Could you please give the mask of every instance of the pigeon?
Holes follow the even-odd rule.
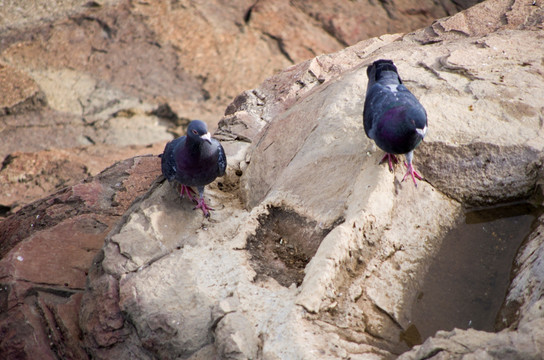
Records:
[[[178,138],[167,143],[161,158],[161,169],[164,176],[169,182],[175,181],[181,184],[180,195],[182,199],[185,193],[189,199],[197,204],[194,209],[200,208],[206,218],[210,216],[209,210],[215,210],[206,204],[203,195],[205,185],[209,184],[218,177],[224,175],[227,164],[226,156],[222,145],[215,139],[211,137],[206,125],[203,121],[198,120],[194,120],[189,123],[187,131],[187,135]],[[195,193],[191,187],[197,187],[199,195],[198,200],[193,197]]]
[[[404,86],[393,61],[380,59],[376,61],[367,68],[368,83],[363,114],[365,134],[370,138],[374,140],[377,146],[387,153],[380,162],[380,164],[387,159],[390,171],[394,171],[392,163],[398,163],[397,154],[405,154],[407,171],[403,178],[403,182],[409,174],[417,188],[416,178],[422,180],[421,176],[412,166],[413,152],[423,139],[427,131],[427,115],[425,109],[411,92]]]

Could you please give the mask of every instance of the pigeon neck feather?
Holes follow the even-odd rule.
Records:
[[[382,71],[377,77],[380,82],[381,83],[385,85],[390,85],[394,84],[397,85],[402,83],[397,73],[392,71]]]

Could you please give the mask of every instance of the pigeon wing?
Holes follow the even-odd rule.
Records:
[[[378,123],[384,114],[388,110],[397,102],[392,92],[389,87],[381,85],[380,83],[374,83],[367,92],[364,106],[363,115],[365,133],[370,139],[375,139],[375,130]]]
[[[421,117],[425,119],[425,125],[427,125],[426,118],[427,116],[426,111],[422,105],[416,97],[403,85],[398,85],[398,98],[401,103],[408,109],[412,109],[412,112],[417,112],[421,113]],[[417,124],[420,125],[422,124]]]
[[[215,139],[212,138],[212,144],[216,146],[217,146],[218,152],[218,157],[217,161],[218,169],[218,176],[223,176],[225,173],[227,165],[227,161],[225,152],[220,142]]]
[[[164,151],[161,157],[161,169],[163,174],[167,180],[171,181],[175,179],[177,171],[175,157],[176,152],[182,147],[185,142],[186,137],[183,136],[167,143],[165,147]]]

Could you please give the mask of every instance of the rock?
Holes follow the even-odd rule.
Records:
[[[390,32],[399,32],[420,27],[445,14],[444,7],[428,4],[389,4],[389,8],[408,19],[417,17],[417,21],[399,21],[397,15],[391,18],[381,5],[369,3],[345,6],[340,2],[331,10],[330,5],[318,3],[310,5],[297,2],[293,5],[280,1],[265,4],[242,1],[227,4],[214,3],[183,5],[178,4],[150,6],[146,2],[129,5],[124,1],[106,1],[97,6],[80,6],[90,4],[75,1],[68,21],[54,21],[66,13],[67,2],[50,12],[51,27],[31,26],[32,20],[41,17],[39,13],[28,14],[27,7],[6,10],[25,14],[27,32],[22,39],[11,36],[4,38],[2,59],[37,78],[45,89],[53,82],[59,90],[67,86],[71,92],[49,93],[59,101],[69,101],[68,107],[78,108],[88,100],[83,96],[80,103],[70,100],[86,87],[86,83],[100,81],[119,90],[146,100],[159,95],[174,105],[174,111],[213,121],[218,121],[207,115],[193,112],[195,103],[214,110],[215,114],[226,106],[232,97],[288,65],[324,52],[330,52],[368,37]],[[331,36],[329,17],[342,19],[363,17],[365,21],[334,21],[334,29],[340,28],[344,38]],[[373,33],[365,33],[363,29],[369,29],[367,13],[379,13],[382,20],[373,25]],[[15,29],[21,26],[15,17],[10,17],[5,26]],[[219,106],[200,104],[204,98],[198,95],[215,94],[205,101],[211,103],[219,99]],[[223,72],[224,64],[235,63],[230,72]],[[139,61],[139,53],[147,54],[146,61]],[[66,44],[70,44],[70,57],[65,50]],[[284,22],[282,27],[270,19]],[[180,87],[175,81],[183,81]],[[71,70],[56,70],[67,67]],[[299,36],[301,30],[306,36]]]
[[[539,302],[544,290],[544,216],[540,216],[537,225],[529,238],[519,251],[515,262],[513,278],[504,303],[500,313],[498,317],[496,326],[500,329],[508,328],[512,329],[516,329],[532,309],[541,309],[543,305]],[[541,311],[539,316],[544,315]]]
[[[29,27],[33,26],[37,23],[50,21],[65,17],[83,10],[90,7],[98,7],[110,4],[115,4],[119,0],[100,0],[96,1],[80,0],[70,0],[58,1],[54,3],[44,0],[32,0],[20,3],[15,4],[11,3],[4,4],[2,16],[2,27],[9,31],[16,32],[22,32]]]
[[[508,7],[502,2],[486,2],[464,12],[463,20],[438,33],[429,28],[410,34],[386,36],[365,41],[334,54],[322,55],[289,68],[265,81],[259,88],[242,93],[228,108],[217,133],[224,137],[229,163],[225,179],[216,180],[207,192],[211,205],[220,204],[209,220],[195,215],[189,203],[179,200],[172,186],[162,181],[132,208],[110,234],[89,275],[88,290],[83,300],[80,321],[88,352],[94,357],[132,356],[195,359],[206,355],[239,358],[313,358],[392,359],[409,349],[401,340],[411,326],[411,310],[433,255],[438,251],[443,235],[455,224],[464,204],[493,204],[528,197],[540,182],[544,148],[540,113],[543,84],[541,58],[543,29],[532,21],[543,12],[538,7]],[[430,129],[424,143],[416,151],[424,181],[417,187],[401,181],[404,171],[391,172],[377,164],[382,155],[363,132],[362,117],[367,65],[378,58],[393,58],[407,85],[427,108]],[[494,334],[473,330],[442,332],[402,356],[407,359],[458,355],[504,358],[510,353],[535,358],[542,339],[542,317],[537,292],[521,296],[530,308],[517,327]],[[99,305],[111,292],[98,286],[106,281],[119,290],[118,305],[113,304],[106,319],[123,319],[123,325],[109,326]],[[492,19],[513,18],[527,21],[485,24],[475,20],[482,11]],[[100,337],[113,340],[99,343]],[[123,328],[123,338],[116,335]]]
[[[428,340],[422,346],[416,346],[413,350],[398,357],[399,360],[432,359],[526,359],[541,359],[544,342],[544,333],[542,329],[544,322],[543,304],[541,302],[540,318],[532,320],[527,326],[521,327],[516,332],[503,331],[496,334],[473,330],[460,330],[456,329],[450,332],[439,331],[436,335]]]
[[[153,182],[158,173],[158,158],[138,158],[120,163],[96,177],[23,208],[1,223],[0,352],[10,358],[133,358],[321,358],[384,359],[394,358],[408,348],[398,339],[410,329],[410,309],[431,258],[440,245],[441,236],[452,226],[463,204],[489,204],[526,197],[542,181],[541,64],[542,9],[519,2],[487,2],[415,33],[370,39],[337,53],[319,56],[277,74],[253,90],[244,92],[229,106],[218,130],[230,159],[226,176],[213,183],[207,196],[217,209],[210,221],[194,215],[190,202],[180,201],[173,187],[163,182]],[[240,91],[233,80],[243,74],[244,85],[309,53],[296,48],[291,39],[277,38],[297,32],[256,21],[274,15],[274,5],[292,11],[285,23],[310,19],[307,26],[317,31],[321,21],[340,36],[318,35],[315,39],[339,38],[340,48],[352,32],[338,28],[342,17],[328,19],[314,4],[286,3],[187,4],[182,2],[156,3],[90,2],[84,13],[74,12],[69,19],[1,38],[2,61],[29,80],[15,99],[39,99],[0,118],[3,138],[15,139],[2,156],[18,151],[42,151],[54,158],[52,147],[74,149],[85,145],[127,141],[122,132],[133,130],[131,119],[140,127],[130,138],[147,133],[166,137],[171,119],[181,122],[199,112],[210,121],[215,110]],[[365,66],[381,56],[396,60],[407,83],[429,110],[431,133],[417,152],[426,181],[417,190],[376,164],[381,154],[366,139],[361,129]],[[539,278],[527,276],[538,266],[539,242],[531,242],[518,257],[521,271],[512,288],[507,309],[515,309],[506,329],[496,334],[472,330],[441,333],[403,357],[455,356],[508,358],[508,354],[522,358],[538,358],[542,342],[542,307],[538,292],[527,291],[527,284],[539,284]],[[252,65],[249,72],[239,65],[225,72],[224,66],[231,57]],[[4,172],[28,156],[19,152],[5,160]],[[188,100],[179,100],[175,92],[193,88]],[[300,6],[310,6],[315,15],[306,17],[299,12]],[[68,41],[75,41],[73,57],[65,56]],[[166,89],[162,98],[162,86],[183,85],[186,79],[190,87]],[[384,2],[384,12],[395,13],[394,5]],[[167,103],[175,117],[158,110]],[[181,77],[154,82],[173,72]],[[152,65],[138,63],[145,52]],[[90,265],[88,280],[83,292],[84,273]],[[127,209],[137,193],[145,195]],[[71,168],[84,174],[85,168],[77,164]],[[322,46],[312,41],[311,53]],[[64,6],[52,18],[64,16]],[[226,36],[233,29],[241,38]]]
[[[286,57],[289,62],[294,64],[312,57],[320,53],[328,53],[340,50],[342,46],[331,34],[320,29],[320,24],[308,19],[308,14],[300,10],[293,4],[290,1],[282,0],[272,2],[258,1],[250,9],[246,17],[246,22],[250,28],[264,34],[277,43],[277,46],[282,54]],[[305,46],[300,46],[302,38]],[[299,26],[295,24],[304,24],[304,26]]]
[[[448,15],[452,15],[477,3],[476,1],[468,1],[464,3],[457,1],[439,1],[440,5],[431,1],[421,1],[417,2],[407,1],[360,2],[328,1],[315,1],[311,2],[301,1],[294,1],[293,6],[299,9],[313,18],[329,33],[345,45],[353,45],[361,40],[379,36],[384,34],[403,33],[430,25],[429,18],[434,19],[442,18]],[[337,10],[331,13],[331,7]]]
[[[0,125],[6,140],[0,143],[0,156],[2,163],[0,170],[1,187],[0,203],[3,215],[17,211],[21,206],[68,185],[71,185],[90,175],[94,175],[115,162],[138,154],[161,153],[165,143],[174,137],[168,132],[166,126],[156,126],[161,120],[154,115],[125,113],[106,120],[99,120],[90,124],[71,115],[47,109],[39,112],[33,111],[0,117]],[[56,124],[49,124],[54,119]]]
[[[440,3],[415,1],[376,3],[369,1],[355,3],[339,1],[306,3],[281,0],[262,2],[242,0],[232,2],[210,1],[202,3],[113,0],[90,1],[74,0],[56,1],[54,5],[44,0],[29,0],[23,4],[7,3],[2,7],[0,39],[0,89],[5,95],[0,106],[0,129],[3,141],[0,145],[0,160],[11,154],[108,145],[121,147],[165,142],[186,132],[182,125],[195,118],[203,119],[214,129],[225,107],[243,90],[254,87],[267,77],[293,64],[323,53],[333,52],[362,39],[388,32],[408,31],[430,24],[434,19],[460,11],[456,1],[445,0]],[[32,196],[16,197],[5,203],[2,212],[13,212],[39,194],[36,186]],[[74,158],[66,157],[62,162],[75,170],[73,177],[76,182],[84,177],[80,164],[71,162]],[[40,185],[58,183],[57,179],[41,179],[52,175],[47,171],[33,176]],[[259,129],[259,125],[240,133],[240,139],[249,140]],[[165,105],[171,110],[167,118],[158,115]],[[49,185],[44,188],[42,197],[52,190]],[[468,0],[463,6],[467,7],[478,1]],[[112,164],[105,159],[102,169]]]
[[[214,297],[203,291],[208,285],[200,280],[200,272],[193,268],[193,264],[190,258],[180,259],[171,255],[187,256],[185,249],[189,249],[198,243],[199,233],[206,233],[202,226],[202,218],[193,216],[192,205],[186,201],[181,201],[174,187],[166,181],[144,201],[150,208],[134,213],[118,226],[126,231],[115,234],[104,250],[103,260],[96,260],[99,271],[91,272],[90,278],[94,279],[90,285],[95,292],[101,291],[102,287],[93,287],[94,280],[104,278],[121,279],[119,286],[119,305],[108,318],[124,317],[120,313],[130,313],[138,336],[146,339],[139,348],[161,348],[159,356],[167,358],[173,355],[187,357],[194,354],[204,346],[211,343],[212,335],[209,329],[212,324],[212,310],[214,306]],[[92,311],[94,299],[103,297],[103,293],[94,293],[83,306],[81,314],[89,314],[84,320],[80,320],[84,332],[89,335],[88,339],[114,338],[119,329],[103,325],[103,312]],[[88,346],[99,351],[95,355],[101,358],[110,358],[112,351],[122,353],[126,342],[104,343],[87,341]],[[227,215],[219,204],[229,201],[229,197],[219,200],[213,195],[206,195],[216,198],[210,203],[216,210],[214,216],[219,213]],[[177,271],[162,272],[162,266],[157,266],[164,262],[180,267]],[[146,233],[146,229],[155,229],[158,238],[149,238]],[[149,286],[154,286],[156,296],[147,297]],[[174,302],[166,306],[161,300],[170,297]],[[148,312],[156,313],[158,317],[151,319]],[[222,229],[232,233],[235,229]],[[210,187],[217,192],[217,186]],[[188,295],[182,301],[183,293]],[[158,264],[150,266],[150,262]],[[165,316],[164,310],[170,314]],[[206,263],[199,264],[206,267]]]
[[[43,93],[36,83],[27,75],[7,65],[0,64],[0,91],[4,94],[0,108],[0,116],[4,116],[8,114],[13,114],[38,109],[46,105],[45,97]]]
[[[61,188],[74,185],[82,178],[96,175],[102,170],[104,165],[110,166],[117,162],[135,155],[142,155],[151,153],[158,154],[162,152],[164,144],[159,143],[151,146],[132,146],[122,147],[107,145],[77,148],[68,150],[60,149],[45,150],[31,153],[22,153],[16,152],[11,154],[4,159],[0,172],[0,207],[6,210],[2,216],[6,216],[17,211],[24,205],[42,198],[44,193],[52,193]]]
[[[81,333],[78,323],[78,314],[88,270],[96,253],[103,245],[104,238],[136,197],[144,192],[160,173],[160,158],[149,156],[125,160],[107,169],[93,178],[66,188],[50,196],[26,206],[0,223],[0,290],[2,320],[0,322],[0,352],[8,358],[29,359],[38,355],[43,358],[59,358],[88,359],[87,355],[80,341]]]
[[[231,313],[223,317],[216,326],[215,333],[215,343],[221,358],[222,359],[258,359],[259,340],[253,330],[253,326],[245,317],[238,313]]]
[[[0,117],[0,127],[4,141],[0,142],[0,156],[2,163],[0,170],[2,193],[0,197],[0,205],[8,211],[15,212],[19,207],[67,185],[71,185],[89,175],[94,175],[115,162],[139,154],[153,153],[158,154],[162,151],[165,143],[173,138],[163,120],[153,114],[153,106],[126,102],[109,105],[99,113],[90,116],[86,119],[67,112],[61,112],[48,108],[23,111]],[[123,105],[136,107],[123,108]]]

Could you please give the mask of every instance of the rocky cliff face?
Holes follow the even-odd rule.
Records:
[[[306,2],[277,0],[271,1],[139,1],[117,0],[99,1],[65,0],[59,1],[33,0],[23,2],[4,2],[0,10],[0,90],[3,95],[0,101],[0,128],[3,140],[0,144],[0,159],[6,159],[0,171],[0,215],[15,212],[23,205],[98,172],[117,161],[140,154],[158,153],[166,141],[179,134],[190,119],[200,118],[214,128],[232,99],[244,90],[253,88],[266,78],[289,66],[320,54],[334,52],[366,38],[392,32],[407,32],[430,24],[434,19],[450,15],[471,4],[448,1],[347,2],[343,1]],[[159,143],[154,149],[146,146]]]
[[[133,353],[142,358],[248,358],[281,359],[340,358],[365,359],[394,358],[408,348],[401,340],[411,326],[410,310],[430,260],[439,248],[443,234],[452,227],[463,205],[487,205],[530,196],[542,178],[543,127],[541,101],[544,89],[542,58],[542,10],[524,3],[486,2],[416,33],[378,37],[329,55],[324,55],[292,67],[266,80],[259,88],[241,94],[227,110],[216,134],[223,139],[229,156],[228,174],[212,186],[208,194],[217,209],[209,221],[196,216],[168,183],[160,183],[135,204],[107,239],[91,270],[79,317],[87,348],[98,359]],[[416,152],[417,165],[427,180],[416,188],[377,163],[381,154],[363,134],[361,114],[366,84],[366,65],[378,58],[391,58],[397,63],[404,80],[428,110],[431,130],[423,145]],[[506,325],[512,326],[498,333],[469,330],[443,332],[403,355],[407,359],[479,357],[496,358],[537,358],[544,340],[538,253],[542,235],[537,229],[518,259],[521,265],[506,302],[518,304]],[[535,292],[524,290],[529,280]]]
[[[136,196],[145,193],[160,173],[158,157],[146,156],[122,161],[94,177],[26,206],[15,215],[8,218],[1,223],[0,234],[2,241],[0,267],[1,280],[0,299],[2,318],[0,322],[0,352],[5,359],[31,359],[39,356],[45,359],[87,359],[88,355],[81,345],[78,318],[79,309],[89,267],[97,252],[103,246],[104,238],[120,219]]]
[[[542,185],[544,134],[542,120],[544,89],[542,9],[523,2],[488,1],[413,33],[369,39],[335,53],[315,57],[276,74],[253,90],[243,92],[228,106],[216,132],[228,153],[228,173],[210,186],[207,195],[215,211],[210,219],[204,219],[159,176],[159,159],[149,155],[120,162],[96,176],[25,207],[0,224],[1,252],[1,351],[11,358],[30,358],[39,352],[45,358],[159,358],[210,359],[214,358],[311,359],[319,358],[392,359],[409,349],[401,340],[411,325],[410,306],[445,232],[454,225],[463,205],[487,205],[528,197]],[[112,70],[107,80],[96,81],[77,74],[68,87],[101,94],[98,98],[69,111],[76,102],[58,100],[52,108],[47,79],[33,62],[48,60],[24,55],[28,44],[11,47],[3,56],[26,60],[31,77],[18,76],[28,83],[28,100],[3,119],[19,124],[53,115],[60,141],[75,142],[68,132],[76,113],[86,111],[82,129],[119,137],[131,130],[131,139],[158,127],[157,137],[166,134],[171,122],[183,124],[181,106],[170,98],[161,105],[145,97],[146,88]],[[516,259],[518,265],[499,320],[504,331],[494,333],[472,330],[442,332],[400,357],[405,359],[456,358],[539,358],[544,342],[542,300],[542,217]],[[415,164],[426,180],[417,187],[401,182],[402,170],[392,174],[377,164],[381,153],[363,134],[362,117],[367,65],[379,57],[395,60],[407,86],[417,95],[429,113],[430,133],[415,155]],[[91,9],[107,17],[72,19],[60,25],[95,24],[100,44],[114,25],[124,21],[131,24],[124,36],[138,34],[141,24],[128,16],[102,23],[115,13],[106,5]],[[195,6],[177,2],[152,8],[143,2],[129,6],[121,2],[113,4],[128,13],[148,11],[164,14]],[[257,3],[241,17],[247,24],[260,18],[271,25],[272,4]],[[335,24],[316,9],[309,9],[315,22]],[[142,15],[143,24],[168,30],[168,25]],[[276,44],[298,61],[296,51],[280,41]],[[161,44],[155,63],[169,62]],[[118,87],[123,89],[119,102],[108,103]],[[44,38],[76,36],[75,29]],[[187,103],[207,102],[205,91]],[[18,164],[13,154],[3,169]],[[55,152],[43,150],[39,155],[54,158]],[[63,59],[77,69],[77,59]],[[85,160],[81,173],[94,163]],[[287,6],[309,7],[292,1]],[[88,50],[102,57],[107,52]],[[105,66],[100,60],[92,66]]]

